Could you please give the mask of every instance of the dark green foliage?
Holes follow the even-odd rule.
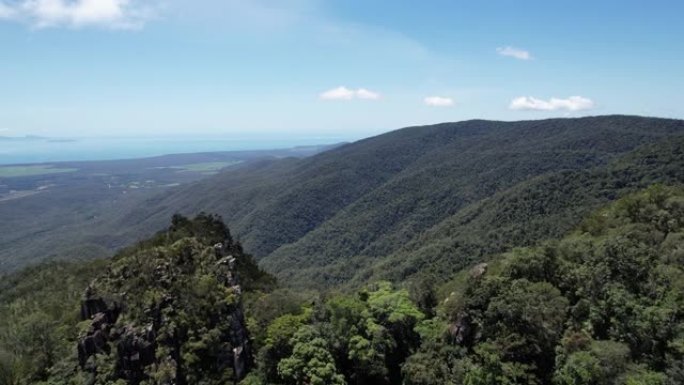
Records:
[[[447,278],[469,265],[486,259],[492,255],[508,251],[512,248],[537,244],[541,240],[558,238],[575,228],[580,222],[594,211],[617,198],[645,188],[655,183],[684,184],[684,139],[679,138],[643,147],[602,167],[579,171],[566,171],[549,174],[523,182],[488,199],[470,205],[426,232],[411,240],[398,251],[373,262],[370,267],[353,273],[354,281],[360,283],[371,277],[400,281],[419,272],[423,274],[431,273],[438,277]],[[336,271],[346,275],[351,267],[358,269],[359,265],[346,262],[326,267],[324,271]],[[368,266],[365,259],[361,266]]]
[[[431,273],[444,279],[473,262],[518,246],[532,245],[541,239],[558,237],[571,230],[590,212],[612,200],[656,182],[684,183],[684,141],[680,139],[662,141],[656,148],[647,148],[624,158],[620,157],[640,146],[658,141],[665,136],[684,134],[684,125],[614,116],[609,117],[512,123],[473,121],[401,130],[346,147],[305,161],[312,162],[325,156],[342,155],[343,149],[347,157],[365,156],[365,161],[380,165],[386,164],[385,149],[392,148],[394,157],[413,154],[414,148],[422,148],[422,152],[388,179],[330,217],[300,238],[271,252],[261,262],[265,268],[277,274],[287,285],[329,287],[352,282],[353,287],[361,286],[370,279],[383,279],[399,282],[418,273]],[[382,149],[372,160],[359,151],[362,144]]]
[[[106,265],[105,261],[94,261],[89,263],[51,263],[38,267],[29,268],[20,273],[0,280],[0,384],[11,385],[43,381],[62,368],[58,363],[65,357],[70,357],[72,366],[76,364],[75,347],[79,320],[78,302],[89,281]]]
[[[124,308],[117,320],[112,323],[108,342],[120,357],[123,343],[128,348],[125,338],[142,338],[155,349],[156,354],[151,363],[143,363],[144,369],[127,369],[125,361],[117,360],[112,372],[98,363],[96,354],[92,364],[85,362],[84,368],[96,374],[97,381],[114,381],[121,377],[133,383],[143,380],[159,383],[167,382],[201,384],[218,384],[240,379],[240,366],[248,367],[251,360],[251,350],[242,309],[242,290],[271,290],[274,284],[273,279],[258,269],[249,255],[244,253],[241,246],[233,242],[228,230],[219,217],[202,214],[191,220],[177,214],[173,217],[171,227],[153,238],[119,254],[108,267],[109,272],[95,281],[89,288],[89,296],[106,298],[110,303],[120,303]],[[243,353],[237,356],[236,349]],[[138,354],[133,345],[134,354]]]
[[[657,384],[676,383],[684,356],[681,344],[684,327],[684,266],[676,261],[683,243],[676,241],[684,231],[684,190],[655,185],[642,193],[630,195],[587,219],[577,232],[557,242],[549,242],[541,247],[516,250],[492,262],[493,271],[473,273],[464,289],[451,295],[444,310],[450,324],[446,339],[439,337],[423,347],[405,368],[410,383],[446,383],[460,377],[455,383],[488,384]],[[445,356],[444,360],[452,363],[447,371],[442,361],[433,368],[420,357],[435,355],[435,351],[425,351],[425,346],[437,346],[437,351],[445,351],[444,345],[452,343],[466,350],[460,358]],[[428,381],[413,367],[422,363],[426,371],[436,377]]]

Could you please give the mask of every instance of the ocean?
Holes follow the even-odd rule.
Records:
[[[228,151],[257,150],[288,148],[299,146],[329,144],[338,143],[352,139],[334,136],[327,136],[308,137],[304,136],[278,137],[265,135],[262,137],[244,138],[212,137],[123,138],[81,138],[63,139],[41,138],[0,138],[0,164],[5,165],[13,164],[44,163],[64,161],[78,161],[127,159],[149,157],[169,154]]]

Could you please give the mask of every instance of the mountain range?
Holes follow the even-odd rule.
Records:
[[[626,116],[604,116],[584,118],[513,122],[473,121],[406,128],[341,146],[307,158],[259,160],[149,198],[138,205],[102,216],[102,220],[91,225],[99,238],[93,242],[117,244],[136,240],[162,227],[175,212],[190,215],[205,211],[220,214],[235,234],[263,267],[288,285],[320,288],[365,282],[374,278],[405,279],[421,272],[445,277],[476,261],[513,247],[529,245],[540,239],[556,237],[573,228],[590,211],[625,194],[653,183],[681,183],[684,179],[683,149],[684,121]]]

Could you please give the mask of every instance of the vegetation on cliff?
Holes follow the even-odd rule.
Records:
[[[30,270],[3,284],[9,290],[2,293],[0,311],[0,384],[40,383],[101,384],[117,383],[141,384],[221,384],[240,380],[252,366],[252,348],[243,310],[243,293],[272,290],[275,280],[259,269],[238,243],[234,242],[220,218],[202,214],[192,220],[175,215],[169,229],[120,253],[111,260],[82,265],[53,264]]]

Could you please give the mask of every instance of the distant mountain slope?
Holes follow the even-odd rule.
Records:
[[[467,207],[425,232],[413,238],[394,253],[377,260],[367,260],[351,269],[342,268],[344,262],[326,266],[325,273],[319,269],[309,275],[340,281],[351,281],[360,284],[370,279],[384,278],[399,281],[417,273],[428,274],[443,278],[461,270],[469,264],[480,262],[493,254],[509,250],[514,247],[529,246],[541,240],[558,238],[578,225],[587,214],[613,200],[656,183],[679,185],[684,184],[684,136],[645,146],[606,165],[587,170],[558,172],[531,179]],[[300,276],[294,280],[306,281]]]
[[[110,207],[85,226],[75,229],[77,242],[113,249],[142,238],[163,227],[169,216],[177,212],[190,216],[203,211],[221,214],[237,236],[267,270],[279,276],[286,285],[327,286],[358,282],[374,277],[403,278],[419,272],[432,271],[445,274],[460,269],[465,263],[518,244],[526,244],[542,237],[559,235],[571,228],[590,209],[642,184],[628,182],[610,170],[616,160],[644,145],[667,142],[684,134],[684,121],[626,116],[606,116],[585,118],[511,122],[477,120],[407,128],[348,144],[304,159],[261,160],[121,207]],[[678,171],[665,178],[663,165],[651,181],[682,182]],[[498,231],[508,231],[508,242],[496,242]],[[530,215],[530,222],[519,226],[520,215]],[[624,163],[638,168],[641,157]],[[681,155],[671,152],[667,155],[679,162]],[[617,184],[596,190],[603,182]],[[73,242],[66,234],[60,242]],[[650,167],[637,169],[643,175]],[[658,156],[659,147],[652,150]]]
[[[347,145],[306,159],[268,162],[222,174],[149,201],[117,219],[114,227],[140,233],[155,227],[176,210],[186,214],[208,211],[221,213],[247,247],[261,258],[264,267],[295,284],[331,285],[352,279],[352,273],[332,273],[338,269],[354,271],[386,256],[398,254],[407,244],[415,244],[423,233],[470,206],[539,176],[593,169],[602,166],[640,146],[684,134],[684,121],[622,116],[604,116],[587,118],[513,122],[469,121],[403,129]],[[401,276],[417,271],[418,266],[407,266]],[[398,268],[391,256],[388,264]],[[549,192],[541,189],[540,198]],[[386,271],[396,273],[395,268]]]
[[[645,146],[608,164],[585,169],[553,172],[522,181],[510,188],[503,189],[490,197],[474,202],[430,228],[382,234],[379,241],[356,253],[343,255],[342,246],[325,250],[319,246],[331,231],[328,227],[339,226],[342,221],[330,221],[294,244],[284,246],[263,260],[265,267],[292,282],[330,286],[352,281],[361,284],[372,278],[402,280],[416,273],[437,275],[443,277],[458,271],[470,263],[514,247],[530,245],[541,239],[555,238],[570,230],[589,212],[611,200],[654,183],[684,184],[684,138],[680,137]],[[386,253],[375,251],[384,238],[397,243],[385,247]],[[359,232],[344,232],[343,237],[356,237]]]

